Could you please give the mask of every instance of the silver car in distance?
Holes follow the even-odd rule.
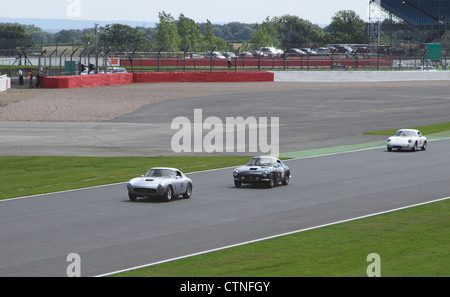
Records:
[[[406,149],[414,151],[420,147],[422,151],[427,149],[427,138],[422,135],[421,132],[415,129],[402,129],[397,131],[394,135],[390,137],[386,140],[387,150],[390,151],[394,148],[399,150]]]
[[[128,196],[131,201],[135,201],[137,197],[161,197],[167,202],[180,195],[187,199],[191,196],[193,187],[192,184],[192,180],[184,175],[181,171],[175,168],[159,167],[152,168],[143,176],[131,179],[127,184]]]

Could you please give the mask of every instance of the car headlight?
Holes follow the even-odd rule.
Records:
[[[233,176],[236,177],[238,175],[239,171],[240,170],[236,169],[233,171]]]
[[[269,171],[264,171],[262,174],[263,177],[267,176],[268,172]]]
[[[158,184],[157,188],[157,192],[162,192],[163,190],[163,186],[160,184]]]
[[[127,183],[127,188],[129,189],[133,188],[132,187],[130,183]]]
[[[412,143],[412,140],[410,139],[409,138],[408,143]]]
[[[386,141],[389,143],[390,141],[391,143],[391,139],[389,137]]]

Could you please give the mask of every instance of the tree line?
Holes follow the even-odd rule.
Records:
[[[314,48],[328,44],[364,44],[369,42],[365,32],[365,22],[352,10],[343,10],[337,12],[332,18],[330,24],[323,28],[297,16],[288,14],[278,17],[268,17],[260,23],[252,24],[233,22],[226,24],[213,24],[208,20],[204,23],[197,23],[183,14],[179,15],[177,19],[169,13],[163,11],[158,14],[159,21],[154,28],[134,27],[122,24],[112,24],[100,27],[96,33],[94,28],[88,28],[81,30],[62,30],[54,34],[46,32],[36,26],[5,23],[0,24],[0,49],[14,49],[43,44],[62,44],[93,45],[97,41],[100,46],[109,46],[113,52],[125,52],[134,50],[141,51],[173,51],[188,50],[193,52],[198,51],[205,51],[214,48],[221,51],[231,50],[231,43],[242,42],[248,51],[263,46],[271,46],[283,49],[305,47]]]

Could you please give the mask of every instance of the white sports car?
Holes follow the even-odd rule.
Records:
[[[192,180],[184,175],[181,171],[175,168],[158,167],[156,168],[151,168],[146,175],[131,179],[127,184],[128,194],[130,201],[135,201],[137,197],[161,197],[166,201],[170,201],[174,197],[181,195],[185,198],[190,198],[192,191]]]
[[[402,149],[408,149],[414,151],[420,147],[422,151],[427,149],[427,138],[422,135],[420,131],[413,129],[401,129],[396,132],[394,136],[389,137],[386,141],[387,149],[388,151],[392,151],[393,148],[401,150]]]

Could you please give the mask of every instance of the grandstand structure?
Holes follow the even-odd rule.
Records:
[[[385,13],[389,15],[388,20],[384,19],[381,24],[381,30],[388,36],[400,36],[405,40],[413,40],[417,43],[441,43],[447,32],[450,32],[450,0],[368,0],[371,7],[376,6]]]

